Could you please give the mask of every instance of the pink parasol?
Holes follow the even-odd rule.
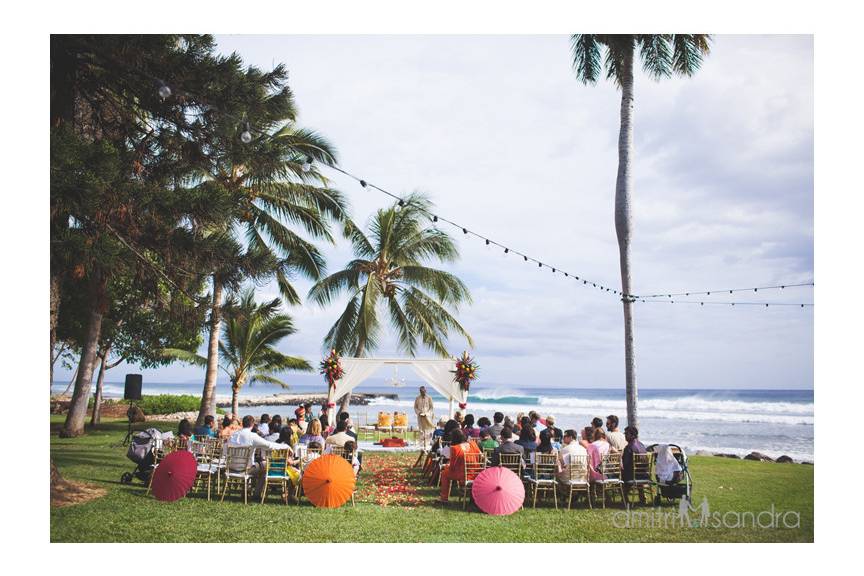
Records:
[[[197,460],[188,450],[178,450],[168,454],[157,466],[152,481],[152,493],[157,500],[166,501],[173,501],[185,496],[193,486],[197,470]]]
[[[475,504],[483,511],[491,515],[509,515],[516,511],[522,506],[525,495],[523,483],[515,473],[505,467],[490,467],[479,474],[473,481],[472,494]]]

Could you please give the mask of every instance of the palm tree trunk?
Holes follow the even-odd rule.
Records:
[[[103,394],[103,386],[108,356],[110,349],[110,344],[104,347],[102,351],[98,354],[101,360],[97,380],[93,410],[91,418],[91,426],[96,426],[100,424],[101,420],[101,409]]]
[[[105,292],[108,280],[103,277],[94,281],[91,299],[91,309],[86,339],[83,346],[76,379],[70,406],[64,426],[60,433],[60,437],[73,437],[82,435],[84,431],[84,424],[86,416],[93,373],[96,364],[102,321],[107,305]]]
[[[205,417],[209,415],[215,415],[215,390],[218,373],[218,347],[222,316],[222,295],[223,287],[221,281],[214,274],[213,279],[213,296],[211,308],[210,329],[205,380],[197,422],[197,426],[203,426]]]
[[[59,314],[60,298],[60,275],[52,273],[50,281],[50,347],[51,349],[50,380],[53,384],[53,375],[55,360],[54,351],[56,340],[56,327]]]
[[[245,383],[246,375],[242,373],[235,376],[232,382],[232,399],[231,403],[233,415],[236,417],[239,412],[239,392]]]
[[[615,206],[615,224],[619,250],[621,277],[621,286],[624,317],[626,398],[628,426],[638,426],[637,411],[637,392],[633,316],[632,312],[630,256],[630,247],[632,231],[631,200],[632,177],[631,172],[631,158],[633,153],[632,122],[634,103],[633,87],[634,83],[634,74],[633,67],[635,47],[630,47],[623,57],[621,79],[622,95],[621,99],[619,140],[618,144],[619,162],[616,183]]]

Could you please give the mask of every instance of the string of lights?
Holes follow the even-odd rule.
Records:
[[[647,295],[626,294],[611,287],[565,270],[492,239],[463,225],[435,213],[424,210],[433,223],[444,222],[461,231],[466,236],[473,236],[485,242],[486,246],[495,246],[503,250],[504,255],[511,253],[527,262],[536,263],[540,269],[547,268],[554,274],[560,274],[584,286],[611,293],[631,302],[656,303],[735,306],[783,306],[812,307],[813,303],[799,303],[719,302],[668,300],[677,296],[693,296],[743,292],[757,292],[761,290],[783,290],[787,288],[814,286],[814,282],[715,290],[702,290],[662,293]],[[371,188],[395,200],[400,208],[406,205],[405,199],[336,165],[323,165],[358,182],[363,189]],[[151,77],[157,84],[157,93],[163,101],[174,95],[191,97],[211,111],[217,111],[216,107],[208,104],[204,98],[170,86],[160,79]],[[245,117],[241,119],[230,113],[222,112],[223,115],[236,121],[240,130],[239,138],[245,145],[252,141],[255,129]],[[307,173],[312,170],[313,159],[307,157],[301,166],[302,171]],[[664,300],[653,300],[661,297]]]
[[[444,222],[461,231],[465,236],[473,236],[484,241],[487,246],[495,246],[503,250],[504,254],[513,254],[522,258],[524,262],[536,263],[539,268],[549,268],[553,274],[561,274],[565,277],[580,282],[582,286],[594,288],[616,295],[620,295],[624,298],[628,297],[632,300],[636,299],[636,295],[626,295],[619,291],[603,284],[592,281],[542,261],[523,252],[509,247],[503,244],[442,216],[438,214],[424,210],[433,223]],[[330,168],[356,181],[364,188],[374,189],[396,200],[399,206],[403,206],[407,203],[403,198],[357,176],[338,166],[327,166]],[[311,163],[311,159],[307,159],[307,163]]]
[[[767,286],[761,286],[745,288],[720,289],[716,290],[700,291],[690,291],[674,293],[664,293],[638,296],[641,298],[669,298],[677,296],[717,295],[726,293],[731,294],[739,292],[755,292],[769,290],[783,290],[787,288],[804,287],[810,287],[814,286],[814,282],[790,284]]]
[[[746,306],[771,307],[775,306],[798,307],[802,308],[813,307],[814,303],[800,303],[764,302],[728,302],[706,301],[672,300],[665,299],[661,300],[640,299],[638,300],[643,303],[679,304],[686,304],[704,306],[708,305],[721,306]]]

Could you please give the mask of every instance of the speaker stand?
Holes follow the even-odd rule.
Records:
[[[124,447],[128,446],[131,441],[133,433],[133,427],[132,416],[133,410],[136,406],[135,402],[131,401],[127,414],[128,426],[126,435],[123,440],[120,444],[113,446],[116,447]]]

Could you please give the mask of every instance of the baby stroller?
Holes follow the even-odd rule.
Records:
[[[127,458],[136,464],[136,468],[131,472],[125,472],[121,477],[121,483],[128,484],[132,482],[133,478],[137,478],[143,482],[148,483],[153,470],[155,458],[154,451],[161,448],[162,434],[158,429],[151,428],[144,431],[138,432],[133,435],[127,451]]]
[[[658,507],[664,497],[669,503],[684,498],[690,503],[692,491],[692,479],[689,472],[687,456],[682,448],[673,444],[653,444],[646,448],[647,452],[655,454],[655,479],[658,490],[654,504]]]

